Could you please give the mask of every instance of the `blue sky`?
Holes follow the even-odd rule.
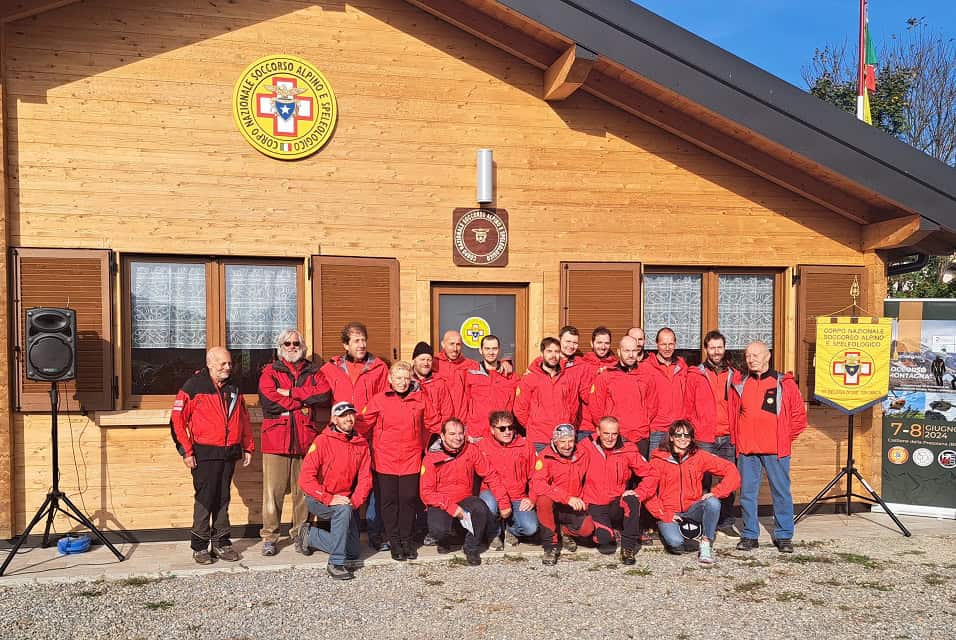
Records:
[[[800,70],[812,59],[815,48],[821,48],[827,43],[841,43],[846,39],[855,44],[858,31],[859,0],[635,0],[639,4],[703,38],[805,90]],[[907,18],[924,16],[929,25],[950,37],[956,37],[956,0],[869,0],[869,23],[875,45],[892,34],[905,32]]]

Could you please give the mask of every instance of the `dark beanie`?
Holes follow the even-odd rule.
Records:
[[[433,348],[426,342],[422,341],[417,343],[413,351],[412,360],[423,354],[433,355]]]

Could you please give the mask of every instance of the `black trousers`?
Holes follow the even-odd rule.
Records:
[[[411,545],[413,541],[414,526],[419,503],[419,474],[397,475],[376,473],[373,478],[373,482],[379,516],[382,523],[384,534],[393,549]]]
[[[463,547],[465,552],[478,552],[480,547],[490,536],[493,531],[489,532],[492,522],[492,516],[485,502],[476,496],[469,496],[457,503],[462,509],[470,513],[474,534],[465,531]],[[429,507],[427,513],[429,534],[442,545],[456,533],[455,529],[462,531],[461,521],[451,516],[443,509],[436,507]]]
[[[635,550],[639,545],[640,531],[641,503],[635,495],[628,495],[604,505],[588,505],[588,512],[594,523],[594,538],[597,544],[604,546],[615,544],[614,529],[621,528],[622,548]]]
[[[228,513],[231,494],[231,486],[236,460],[204,460],[197,462],[197,466],[191,470],[195,494],[193,517],[193,526],[191,532],[191,548],[195,551],[208,549],[211,541],[215,546],[223,547],[231,544],[230,537],[231,528]]]

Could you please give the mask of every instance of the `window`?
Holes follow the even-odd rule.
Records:
[[[206,349],[222,344],[231,351],[234,363],[233,377],[247,396],[255,396],[259,372],[273,357],[276,336],[287,327],[301,327],[303,275],[302,264],[286,261],[185,258],[143,256],[124,258],[125,360],[124,379],[128,406],[164,406],[193,373],[204,366]]]
[[[676,332],[678,346],[677,353],[692,365],[701,363],[703,355],[702,340],[707,331],[716,328],[726,336],[727,360],[740,369],[744,364],[743,356],[746,345],[755,340],[765,341],[773,352],[782,319],[781,272],[766,270],[647,268],[644,281],[644,326],[647,338],[646,348],[653,349],[656,332],[663,327],[670,327]],[[773,366],[780,366],[775,356]]]

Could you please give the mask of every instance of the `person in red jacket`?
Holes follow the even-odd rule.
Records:
[[[308,449],[299,478],[300,487],[307,497],[308,509],[320,519],[330,521],[330,528],[312,527],[306,521],[300,528],[297,539],[304,555],[311,555],[314,548],[329,553],[327,571],[333,579],[346,580],[354,577],[350,567],[358,561],[360,548],[358,510],[368,497],[372,487],[371,460],[367,441],[355,432],[356,410],[350,402],[340,402],[332,407],[330,426],[317,437]]]
[[[732,436],[737,450],[737,466],[741,476],[740,502],[744,526],[737,549],[748,552],[758,546],[759,524],[757,514],[757,499],[764,469],[767,474],[772,496],[775,525],[771,540],[781,553],[793,553],[794,515],[790,481],[791,443],[806,429],[807,421],[803,399],[791,374],[781,374],[770,368],[771,353],[765,343],[758,341],[749,344],[744,352],[749,373],[732,383],[733,392],[730,411],[737,413],[732,428]]]
[[[420,386],[426,403],[425,424],[429,433],[436,435],[440,432],[442,424],[454,415],[454,405],[452,395],[447,379],[437,376],[433,370],[433,358],[431,346],[426,342],[418,342],[414,348],[412,358],[413,376]]]
[[[617,365],[618,359],[611,349],[612,337],[610,330],[603,326],[598,326],[592,331],[591,344],[591,351],[580,358],[586,369],[582,372],[581,397],[581,403],[579,407],[578,430],[578,438],[584,438],[591,437],[595,429],[595,425],[592,419],[592,413],[588,405],[596,378],[609,368]]]
[[[607,369],[602,375],[596,377],[588,405],[593,423],[597,425],[603,416],[613,416],[619,420],[622,438],[635,444],[645,458],[649,452],[649,425],[656,413],[656,396],[650,393],[646,380],[641,374],[637,359],[639,350],[636,339],[626,335],[620,342],[618,352],[619,359],[616,365]]]
[[[657,449],[666,438],[669,427],[674,421],[684,418],[684,403],[688,366],[682,357],[675,354],[677,344],[676,335],[672,329],[665,327],[658,331],[656,336],[657,352],[644,360],[640,366],[640,371],[647,382],[649,392],[655,396],[657,408],[650,425],[650,450]]]
[[[176,396],[171,413],[171,426],[174,442],[192,476],[194,489],[193,525],[191,531],[191,545],[194,560],[200,564],[211,564],[217,558],[227,561],[237,561],[240,557],[231,544],[229,514],[230,488],[236,462],[241,458],[243,466],[250,465],[254,444],[250,420],[242,394],[231,380],[232,360],[230,353],[223,347],[213,347],[207,352],[206,366],[187,381]]]
[[[457,416],[463,416],[463,379],[466,371],[477,368],[478,362],[464,356],[462,352],[463,344],[461,335],[458,331],[450,330],[443,335],[440,346],[442,350],[438,355],[434,357],[433,368],[434,375],[438,378],[444,380],[452,396],[453,406],[453,414]]]
[[[483,360],[478,366],[465,372],[463,380],[463,402],[462,407],[468,438],[473,442],[488,435],[488,418],[493,411],[512,411],[514,402],[517,379],[512,372],[506,373],[499,359],[500,341],[497,336],[489,334],[481,339],[480,350]]]
[[[284,498],[287,493],[292,493],[292,525],[289,532],[297,552],[301,552],[297,536],[299,528],[305,521],[308,513],[305,497],[299,486],[298,478],[303,458],[308,448],[319,432],[314,420],[315,408],[329,405],[330,387],[318,365],[305,358],[307,347],[301,333],[297,329],[291,328],[280,333],[277,339],[277,359],[263,368],[258,387],[263,417],[261,428],[262,473],[263,479],[262,524],[260,535],[263,540],[262,554],[269,557],[276,554]]]
[[[646,501],[645,507],[658,521],[658,526],[666,551],[680,555],[685,549],[681,525],[685,520],[700,524],[702,537],[699,546],[698,563],[707,566],[714,564],[713,543],[720,512],[720,498],[725,497],[740,486],[740,477],[733,464],[696,447],[694,426],[688,421],[678,420],[669,427],[667,440],[657,449],[653,451],[651,463],[656,472],[656,478],[644,479],[638,489],[643,489],[644,484],[656,485],[655,495]],[[703,487],[704,476],[709,473],[723,477],[722,481],[705,494]]]
[[[397,561],[416,559],[418,554],[413,539],[414,525],[419,502],[418,474],[427,437],[424,420],[425,402],[417,382],[412,381],[412,366],[404,360],[392,364],[389,375],[390,389],[374,396],[362,411],[357,424],[358,431],[370,441],[374,491],[378,504],[384,531],[392,558]]]
[[[583,487],[589,458],[578,449],[574,426],[570,424],[561,424],[554,429],[551,444],[538,454],[532,475],[529,498],[535,503],[540,525],[543,549],[542,564],[549,566],[557,563],[559,552],[559,543],[570,552],[577,551],[576,537],[590,537],[594,530],[594,523],[587,511],[587,505],[583,499]]]
[[[731,384],[737,372],[725,359],[726,338],[719,331],[713,330],[706,333],[703,343],[707,359],[700,365],[689,369],[685,397],[685,416],[695,426],[696,436],[695,442],[702,449],[718,456],[736,465],[736,451],[730,435],[731,431],[730,423],[736,420],[736,415],[728,409],[732,392]],[[717,531],[731,538],[739,539],[740,535],[734,526],[735,516],[733,510],[735,493],[731,493],[721,500],[721,513]],[[704,489],[709,492],[714,478],[708,473],[704,479]]]
[[[512,510],[511,517],[506,520],[504,542],[500,537],[500,524],[492,540],[491,549],[502,550],[505,544],[516,546],[519,542],[518,537],[531,537],[538,531],[538,522],[533,502],[528,495],[528,487],[536,455],[535,450],[527,440],[516,432],[515,416],[511,412],[501,411],[492,413],[489,419],[491,437],[484,438],[477,444],[478,448],[498,475],[507,491]],[[496,497],[487,483],[483,483],[479,496],[486,504],[494,519],[498,518],[498,505]]]
[[[518,382],[515,394],[514,415],[525,429],[526,438],[535,446],[536,451],[541,451],[549,444],[554,425],[572,422],[577,412],[580,377],[576,372],[583,369],[576,369],[574,373],[568,373],[562,363],[560,342],[552,337],[545,337],[540,344],[541,356],[534,360],[525,374]]]
[[[466,441],[464,425],[453,417],[442,426],[440,438],[430,447],[421,466],[420,489],[422,500],[428,508],[429,533],[438,541],[438,553],[449,552],[449,540],[457,523],[465,532],[463,548],[468,565],[481,565],[480,546],[495,529],[492,516],[485,502],[474,494],[475,476],[479,476],[489,487],[497,502],[502,518],[509,518],[512,510],[507,491],[495,470],[476,446]]]
[[[602,554],[612,554],[616,549],[616,529],[621,529],[621,562],[626,565],[635,565],[635,555],[640,547],[640,523],[641,505],[653,492],[653,470],[638,450],[635,444],[624,440],[620,434],[619,420],[611,416],[605,416],[599,421],[597,435],[582,442],[583,451],[589,458],[582,499],[588,504],[588,512],[594,523],[594,540]],[[628,485],[635,476],[645,479],[638,490],[628,489]]]
[[[588,438],[591,434],[581,430],[582,418],[582,408],[590,392],[590,369],[587,365],[584,357],[579,350],[580,338],[579,330],[574,325],[565,325],[559,331],[558,339],[560,346],[562,373],[566,379],[565,384],[574,389],[574,396],[570,399],[572,415],[569,421],[578,428],[577,436],[579,440]],[[546,431],[546,437],[551,436]]]

